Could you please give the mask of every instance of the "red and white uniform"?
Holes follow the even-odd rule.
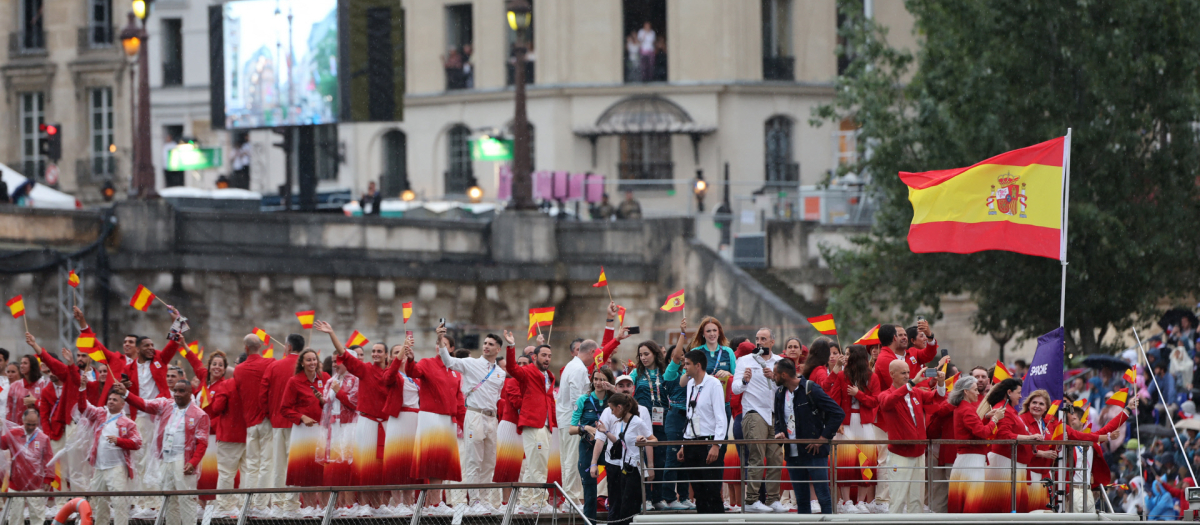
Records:
[[[983,512],[984,502],[986,456],[988,452],[988,445],[957,445],[955,459],[951,473],[948,500],[948,512],[953,513],[974,513]],[[990,439],[996,426],[989,420],[982,420],[976,413],[979,402],[971,403],[964,398],[953,412],[953,439],[974,441]]]
[[[440,358],[434,357],[408,363],[406,372],[408,376],[421,381],[420,410],[418,417],[417,437],[411,476],[420,479],[433,479],[449,481],[461,481],[461,473],[456,429],[453,420],[459,413],[461,404],[460,377],[448,369]]]
[[[543,372],[534,364],[521,366],[516,363],[515,347],[509,346],[506,350],[506,372],[516,380],[521,392],[518,425],[521,432],[525,459],[521,472],[520,483],[545,483],[548,478],[552,435],[552,431],[556,426],[556,409],[554,391],[554,375],[548,370]],[[546,490],[522,490],[519,503],[525,507],[540,508],[546,504]]]
[[[936,391],[914,389],[908,383],[880,394],[880,413],[890,440],[927,440],[926,427],[927,423],[926,406],[944,399],[945,390],[942,386]],[[890,444],[888,448],[889,454],[885,464],[890,468],[888,477],[889,513],[923,513],[925,452],[926,445],[902,445]]]
[[[497,434],[496,464],[492,482],[497,483],[517,482],[520,476],[524,452],[520,430],[517,426],[518,421],[521,396],[519,381],[514,377],[508,376],[505,381],[497,407],[497,416],[499,420]]]
[[[323,466],[317,462],[315,452],[324,442],[323,429],[320,425],[323,405],[323,393],[328,376],[323,372],[318,372],[310,379],[304,371],[294,375],[288,382],[282,397],[280,412],[282,416],[292,427],[289,443],[286,485],[291,486],[319,486],[323,479]],[[304,415],[313,421],[313,425],[306,425],[303,419]]]
[[[382,482],[386,484],[411,484],[420,483],[421,479],[412,476],[415,460],[415,453],[421,399],[419,382],[414,378],[401,371],[399,367],[401,360],[392,360],[386,376],[387,400],[384,411],[388,419],[386,426],[386,439],[384,445]]]
[[[386,438],[383,425],[386,421],[385,406],[388,400],[387,376],[400,366],[383,368],[359,360],[353,351],[346,351],[336,358],[346,368],[348,372],[358,378],[358,391],[370,394],[359,397],[357,404],[357,412],[359,416],[355,425],[352,468],[354,485],[366,486],[383,484],[383,445]]]
[[[823,387],[833,400],[839,404],[845,414],[842,433],[835,435],[834,439],[845,440],[871,440],[877,437],[875,424],[879,402],[880,387],[877,378],[873,373],[870,377],[868,389],[862,389],[853,397],[846,392],[850,384],[845,372],[840,372],[829,375],[827,381],[828,387]],[[866,485],[878,479],[877,471],[879,451],[879,446],[838,446],[835,475],[840,483],[847,482],[859,485]],[[864,457],[859,457],[860,451]]]
[[[323,394],[325,405],[322,410],[321,422],[324,441],[323,446],[317,450],[317,461],[324,464],[323,484],[329,486],[347,486],[353,484],[353,467],[354,432],[357,419],[357,409],[359,386],[360,380],[355,376],[347,372],[340,375],[334,375],[327,381]],[[333,388],[334,381],[340,385],[335,393]]]
[[[124,466],[128,479],[134,479],[134,468],[131,452],[140,449],[143,445],[143,440],[134,422],[123,414],[110,414],[106,407],[98,407],[89,405],[81,413],[81,417],[88,421],[94,432],[92,443],[88,456],[88,463],[98,470],[113,468],[109,461],[118,459]],[[106,439],[110,435],[116,437],[116,442],[112,445]]]
[[[17,427],[0,437],[0,449],[11,451],[12,457],[9,480],[9,490],[18,491],[40,491],[55,480],[55,474],[50,462],[53,457],[49,438],[45,432],[35,429],[33,436],[28,436],[23,427]]]
[[[154,457],[164,461],[173,460],[172,456],[198,468],[207,446],[210,424],[209,416],[201,409],[193,403],[182,409],[178,407],[173,398],[160,398],[146,401],[133,394],[128,394],[125,400],[141,411],[155,417],[156,424],[154,440],[150,449],[154,452]],[[181,431],[183,440],[182,454],[177,450],[179,443],[175,440]],[[171,447],[164,449],[165,436],[169,433],[175,433],[171,440],[165,442]]]

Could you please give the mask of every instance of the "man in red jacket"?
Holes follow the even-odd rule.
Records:
[[[879,412],[886,422],[886,428],[889,440],[927,440],[926,428],[927,422],[925,405],[931,405],[945,398],[945,373],[938,371],[937,391],[916,389],[910,379],[909,368],[904,360],[896,359],[889,366],[893,388],[881,394]],[[889,488],[889,513],[923,513],[926,445],[902,445],[890,444],[888,448],[888,460],[879,470],[888,472]],[[880,333],[882,343],[883,328]]]
[[[272,428],[271,448],[268,456],[271,462],[267,466],[270,474],[262,488],[281,488],[286,486],[290,440],[292,424],[282,413],[283,395],[290,379],[295,375],[296,363],[299,353],[304,349],[305,343],[303,336],[296,334],[289,334],[286,339],[288,355],[284,358],[271,363],[262,379],[262,389],[259,402],[267,407],[267,417]],[[274,494],[271,499],[278,511],[286,515],[299,511],[299,501],[294,493]]]
[[[521,483],[545,483],[547,479],[551,434],[556,425],[554,390],[555,379],[549,369],[553,350],[547,345],[538,346],[532,365],[518,366],[515,351],[515,340],[513,334],[506,330],[504,335],[508,345],[506,352],[506,372],[516,379],[521,389],[520,413],[517,426],[521,434],[525,456],[520,479]],[[546,504],[547,493],[543,490],[522,489],[520,496],[520,505],[527,509],[540,511]]]
[[[276,361],[261,356],[263,342],[256,334],[249,334],[244,337],[243,343],[247,359],[234,368],[234,383],[237,395],[242,401],[241,405],[246,429],[245,457],[240,479],[240,487],[245,488],[264,488],[271,487],[272,474],[271,457],[273,446],[273,430],[270,421],[267,417],[267,405],[261,402],[264,390],[263,380],[268,368]],[[253,509],[265,511],[270,507],[270,495],[256,495],[253,502]],[[223,469],[218,456],[218,470]]]
[[[54,471],[49,465],[53,455],[48,436],[38,428],[40,416],[37,409],[30,408],[25,410],[22,420],[24,427],[17,427],[0,436],[0,449],[9,451],[12,456],[9,480],[9,490],[13,492],[52,491],[50,484],[54,481]],[[9,525],[21,525],[25,523],[24,513],[27,506],[33,524],[40,523],[46,511],[47,498],[10,498],[9,511]]]

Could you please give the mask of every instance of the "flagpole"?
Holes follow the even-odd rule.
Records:
[[[1061,276],[1060,321],[1060,326],[1065,329],[1065,312],[1067,269],[1068,218],[1069,204],[1070,155],[1072,129],[1070,127],[1064,140],[1063,167],[1063,183],[1062,214],[1060,248]]]

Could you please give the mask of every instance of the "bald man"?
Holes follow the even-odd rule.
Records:
[[[910,376],[910,368],[904,360],[896,359],[888,365],[893,387],[879,396],[880,407],[878,412],[885,420],[889,440],[927,440],[925,407],[945,398],[945,374],[938,370],[936,391],[916,388]],[[888,449],[888,459],[881,471],[887,470],[889,483],[889,513],[923,513],[926,444],[906,445],[889,444]]]

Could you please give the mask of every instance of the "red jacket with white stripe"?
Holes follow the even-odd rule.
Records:
[[[885,422],[889,440],[927,440],[925,405],[930,405],[945,398],[936,391],[914,389],[907,385],[891,389],[879,395],[881,420]],[[892,444],[887,446],[890,452],[906,457],[915,458],[925,454],[926,444],[912,445],[900,445]],[[912,406],[911,413],[905,399],[905,393],[910,395]]]
[[[208,415],[192,402],[185,411],[185,438],[184,455],[185,461],[197,468],[207,448],[210,422]],[[166,428],[169,423],[172,413],[176,406],[174,398],[159,398],[148,401],[143,400],[135,394],[129,393],[125,400],[138,409],[156,417],[155,444],[156,457],[162,459],[162,444]]]
[[[508,346],[506,352],[506,372],[512,377],[516,378],[521,390],[519,409],[518,427],[528,427],[539,428],[548,427],[552,429],[556,427],[556,410],[554,394],[554,376],[549,370],[544,373],[534,364],[521,366],[516,363],[515,347]],[[547,376],[550,380],[547,388]]]

